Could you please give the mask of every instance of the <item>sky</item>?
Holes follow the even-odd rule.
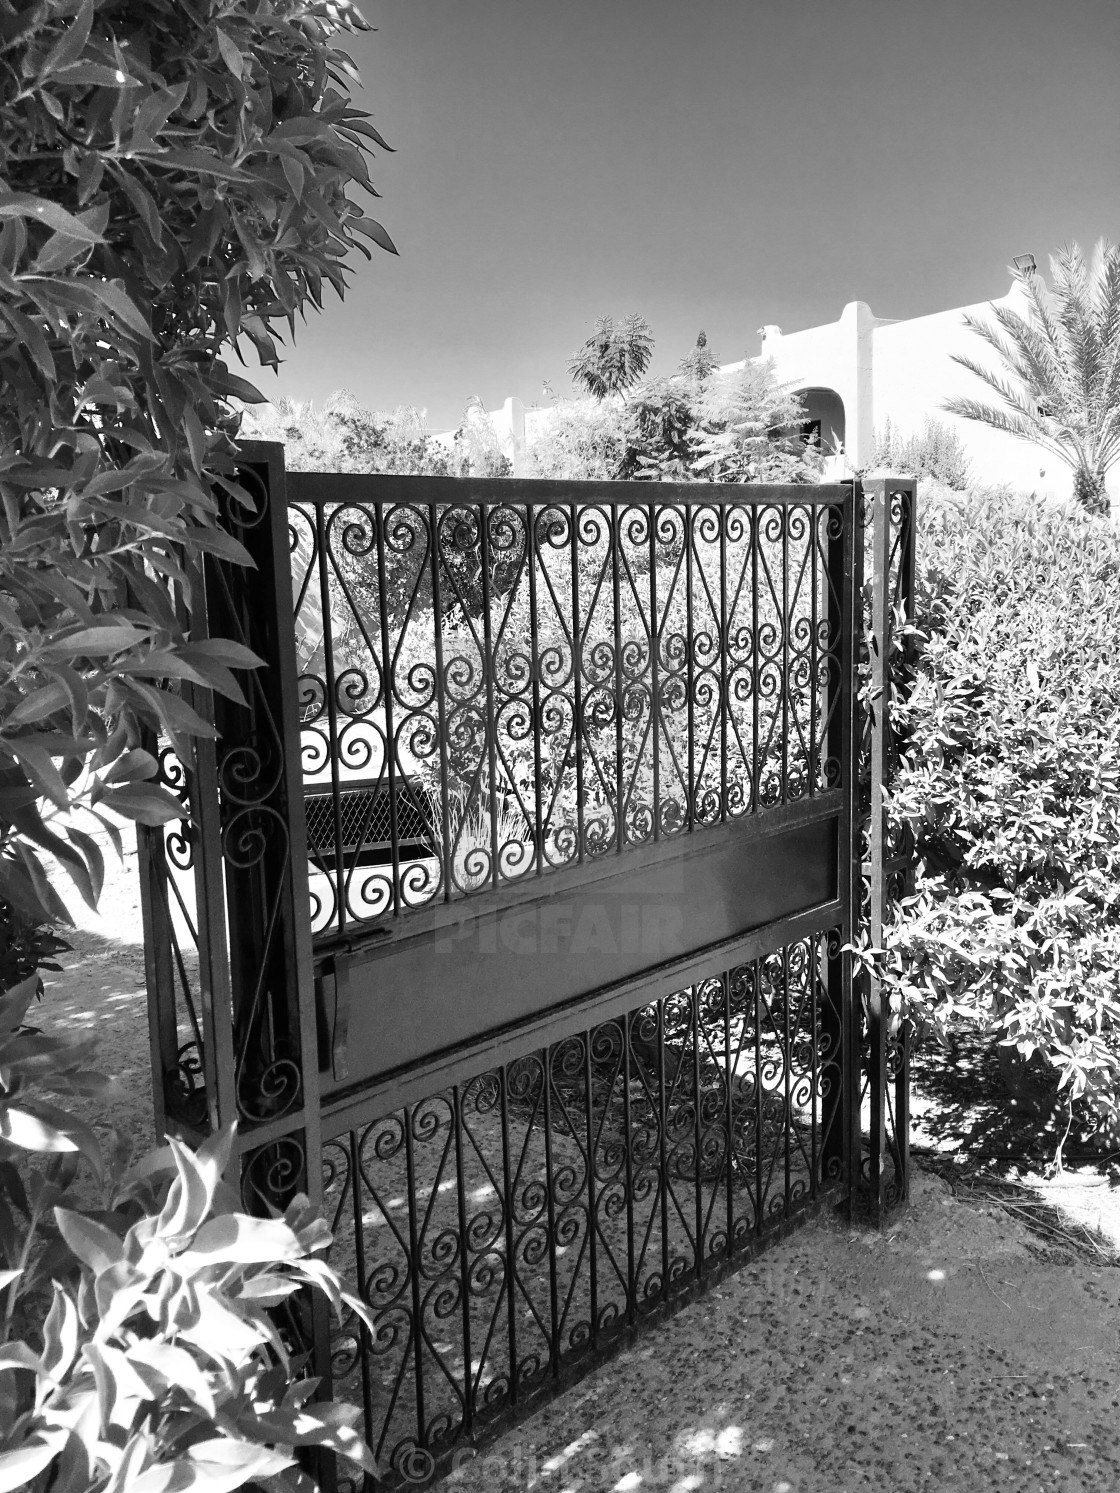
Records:
[[[320,403],[342,387],[371,409],[417,405],[434,431],[455,426],[474,395],[492,410],[513,394],[528,406],[574,392],[565,365],[601,315],[643,314],[656,337],[652,376],[671,372],[702,329],[721,362],[758,354],[760,326],[774,322],[788,332],[834,320],[849,300],[865,300],[878,317],[908,318],[1004,295],[1012,255],[1033,252],[1041,265],[1059,244],[1120,238],[1120,0],[655,0],[359,0],[375,32],[345,40],[364,81],[354,95],[395,153],[377,152],[370,171],[381,202],[355,194],[390,232],[400,255],[352,256],[353,276],[344,303],[333,296],[298,329],[278,377],[261,370],[261,392]]]

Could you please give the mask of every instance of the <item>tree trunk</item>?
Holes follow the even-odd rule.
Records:
[[[1082,466],[1075,469],[1073,494],[1076,502],[1092,513],[1106,515],[1109,511],[1109,502],[1105,486],[1105,473],[1099,469]]]

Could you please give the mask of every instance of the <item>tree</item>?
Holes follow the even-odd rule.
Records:
[[[718,359],[708,346],[706,334],[702,329],[698,334],[695,346],[679,363],[678,372],[691,381],[701,383],[719,367]]]
[[[691,439],[694,472],[710,480],[729,482],[809,481],[818,474],[819,464],[799,432],[805,416],[803,400],[788,387],[777,382],[772,361],[761,363],[745,361],[743,366],[704,381],[693,407],[696,427]]]
[[[965,324],[996,352],[1006,373],[1003,377],[966,357],[955,355],[953,359],[982,380],[1002,400],[1002,409],[967,398],[950,399],[943,407],[950,413],[988,425],[1044,448],[1074,470],[1073,498],[1091,511],[1106,512],[1105,474],[1120,456],[1120,249],[1101,238],[1088,268],[1076,243],[1051,256],[1052,292],[1033,268],[1011,270],[1029,300],[1026,316],[998,303],[990,306],[997,327],[966,313]]]
[[[207,552],[244,563],[248,558],[221,525],[219,501],[253,507],[234,475],[236,416],[230,399],[260,400],[254,387],[232,373],[221,355],[253,346],[261,365],[278,364],[276,324],[320,304],[325,283],[344,293],[346,252],[368,240],[395,253],[386,231],[346,197],[352,183],[372,193],[366,159],[372,143],[389,149],[373,125],[344,95],[354,65],[331,41],[340,30],[369,29],[349,0],[40,0],[34,5],[0,6],[0,764],[0,897],[30,919],[71,921],[37,857],[39,848],[55,854],[91,905],[100,891],[101,855],[93,838],[68,821],[79,805],[152,824],[181,816],[181,805],[153,783],[158,764],[142,746],[145,727],[185,754],[191,737],[214,733],[177,693],[181,679],[241,698],[233,669],[255,666],[247,650],[220,640],[195,641],[181,618],[193,571]]]
[[[617,327],[611,317],[598,318],[592,335],[568,363],[568,370],[574,382],[598,400],[630,389],[645,373],[651,361],[654,343],[650,327],[641,315],[630,315]]]

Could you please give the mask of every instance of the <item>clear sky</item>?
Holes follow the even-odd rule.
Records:
[[[864,299],[878,316],[906,318],[1003,295],[1010,256],[1033,251],[1040,263],[1062,242],[1120,238],[1120,0],[420,0],[361,0],[375,31],[348,45],[364,77],[357,100],[395,150],[372,165],[381,202],[369,205],[398,245],[399,259],[375,249],[372,264],[356,255],[350,291],[298,329],[278,378],[261,371],[262,392],[319,401],[342,386],[377,410],[408,403],[427,409],[432,428],[454,426],[472,394],[492,410],[509,395],[543,403],[542,380],[570,394],[566,363],[600,314],[644,314],[657,340],[652,374],[670,372],[702,328],[722,362],[758,353],[760,325],[777,322],[786,332],[836,319],[846,301]]]

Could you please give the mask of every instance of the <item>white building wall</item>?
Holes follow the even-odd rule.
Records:
[[[862,467],[872,459],[875,439],[875,423],[872,405],[872,334],[877,322],[865,302],[848,303],[837,322],[785,335],[778,326],[769,325],[762,328],[761,359],[772,359],[778,380],[801,388],[819,387],[833,389],[842,399],[845,412],[845,449],[851,466]]]

